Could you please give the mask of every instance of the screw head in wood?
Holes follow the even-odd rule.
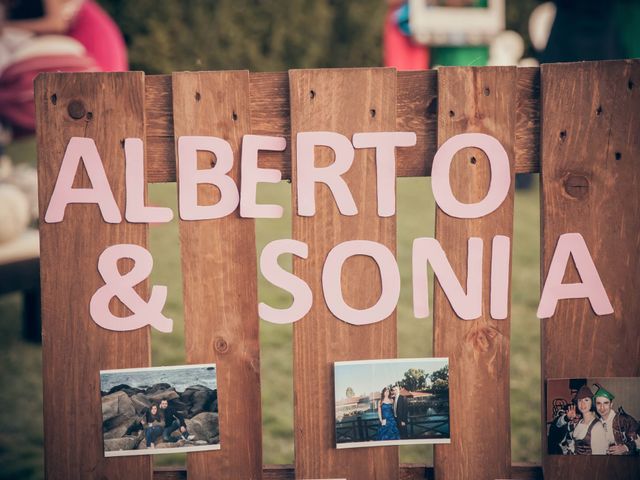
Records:
[[[84,117],[86,113],[86,109],[82,101],[78,100],[72,100],[68,106],[68,113],[70,117],[76,120],[80,119]]]
[[[588,194],[589,186],[589,182],[588,178],[583,175],[573,174],[569,174],[566,178],[564,182],[564,187],[565,191],[570,197],[578,199],[584,198]]]

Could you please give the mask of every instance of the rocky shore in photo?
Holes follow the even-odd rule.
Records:
[[[167,383],[161,383],[148,387],[131,387],[125,384],[115,386],[107,392],[102,392],[103,435],[105,452],[123,450],[147,449],[143,427],[141,420],[153,402],[158,404],[163,400],[169,401],[183,417],[189,433],[195,436],[194,440],[165,443],[161,437],[155,442],[155,448],[171,448],[187,446],[199,446],[219,444],[218,410],[217,391],[201,385],[193,385],[180,392]],[[178,432],[172,434],[177,438]]]

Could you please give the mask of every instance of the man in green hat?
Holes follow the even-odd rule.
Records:
[[[594,395],[595,403],[598,412],[604,425],[609,445],[607,453],[611,455],[633,455],[638,453],[636,441],[638,438],[639,424],[633,417],[627,414],[621,409],[616,413],[613,408],[614,395],[603,387],[596,384],[598,389]]]

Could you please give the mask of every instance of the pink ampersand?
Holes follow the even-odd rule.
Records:
[[[131,244],[120,244],[106,248],[100,256],[98,262],[98,270],[106,284],[99,288],[92,297],[90,303],[90,314],[94,322],[105,329],[117,331],[130,331],[149,325],[162,332],[168,333],[172,331],[173,323],[172,319],[165,317],[162,312],[167,296],[167,286],[153,286],[148,302],[144,301],[133,288],[149,276],[153,266],[153,259],[150,253],[143,247]],[[118,297],[121,302],[133,312],[131,316],[119,317],[112,314],[109,308],[109,303],[113,297]],[[123,258],[131,258],[134,262],[132,269],[122,276],[118,270],[117,261]]]

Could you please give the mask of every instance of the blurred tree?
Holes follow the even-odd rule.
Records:
[[[349,398],[354,397],[355,395],[354,391],[352,387],[348,387],[346,390],[346,397]]]
[[[449,384],[447,380],[439,379],[438,379],[432,383],[431,388],[431,392],[435,395],[443,394],[447,392],[449,388]]]
[[[334,14],[333,33],[330,37],[330,42],[323,67],[349,67],[382,66],[382,30],[387,7],[385,0],[323,0],[331,7]]]
[[[140,0],[133,2],[122,0],[99,0],[105,9],[110,13],[123,31],[129,50],[131,68],[151,73],[166,73],[183,70],[248,69],[254,71],[283,71],[291,68],[376,66],[381,64],[381,32],[386,3],[376,0],[298,0],[294,2],[281,2],[274,0]]]
[[[441,394],[447,393],[449,388],[449,376],[448,365],[445,365],[444,367],[430,374],[430,379],[432,383],[430,389],[432,393],[436,395]]]
[[[437,370],[430,374],[430,379],[432,382],[436,382],[438,380],[443,380],[447,382],[448,384],[449,374],[448,369],[448,365],[445,365],[445,366],[438,370]]]
[[[426,385],[427,377],[426,373],[421,369],[411,368],[404,373],[404,378],[398,383],[400,387],[403,387],[410,391],[422,391],[426,389]]]

